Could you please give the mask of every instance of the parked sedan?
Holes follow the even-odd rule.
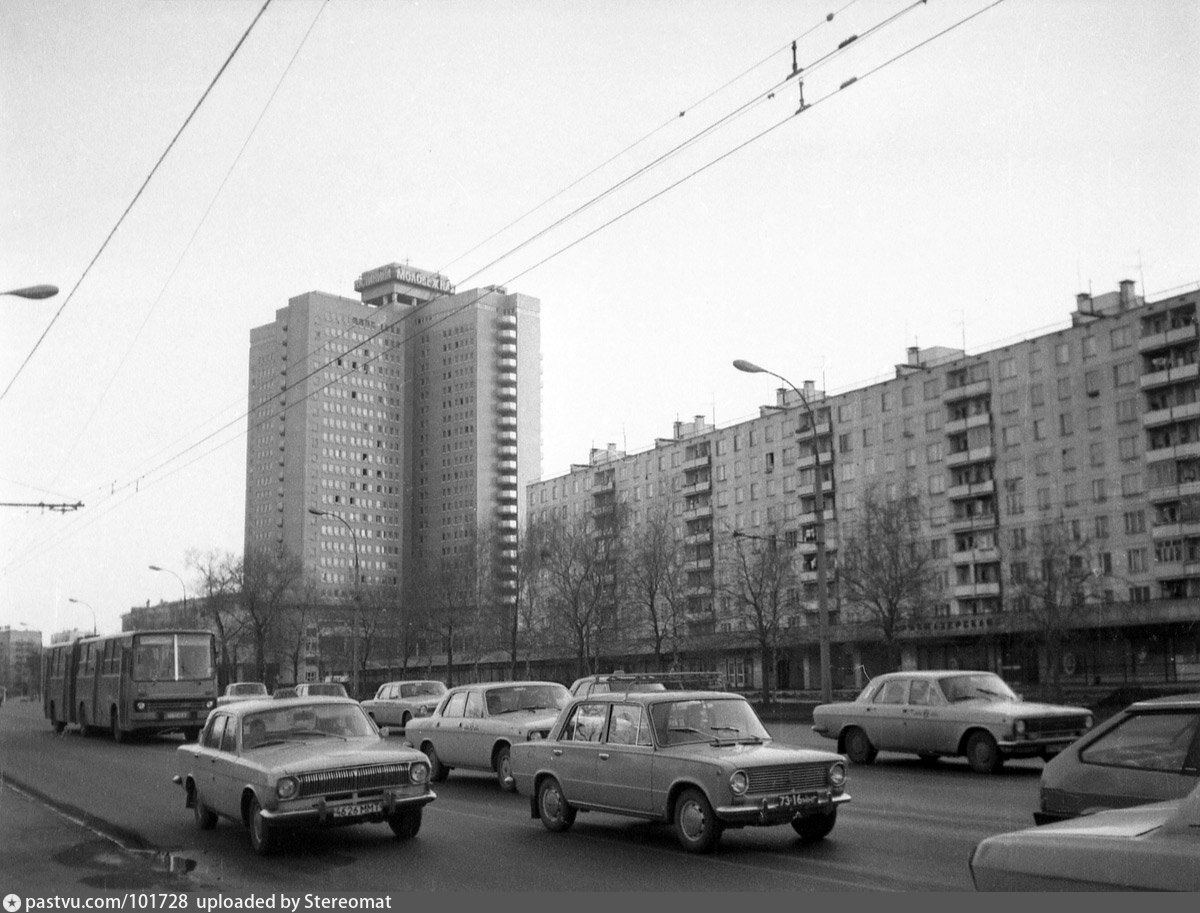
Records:
[[[244,700],[267,697],[269,693],[265,684],[260,682],[238,682],[227,685],[223,694],[218,697],[217,704],[222,705]]]
[[[451,769],[460,768],[494,772],[501,787],[509,791],[513,789],[509,755],[513,746],[532,738],[543,738],[548,734],[560,710],[569,700],[567,689],[559,683],[528,681],[473,684],[450,689],[431,716],[412,718],[405,730],[405,740],[428,756],[432,780],[443,782]]]
[[[984,773],[996,772],[1007,758],[1036,756],[1049,759],[1091,728],[1094,719],[1088,708],[1025,702],[997,675],[985,671],[913,671],[886,674],[873,678],[854,701],[819,705],[814,711],[813,731],[837,741],[838,749],[856,763],[871,763],[880,749],[914,754],[929,761],[942,756],[965,756],[973,770]]]
[[[976,889],[982,891],[1115,890],[1200,892],[1200,786],[1196,786],[1186,798],[1101,812],[1072,820],[990,837],[979,843],[971,858],[970,867]]]
[[[177,748],[175,782],[185,788],[186,802],[201,829],[212,829],[220,816],[247,827],[252,848],[263,856],[276,847],[280,830],[293,827],[346,825],[364,822],[386,822],[398,839],[409,839],[420,831],[423,807],[437,797],[429,786],[429,763],[419,752],[384,739],[356,701],[318,697],[245,701],[218,707],[211,712],[198,742]]]
[[[724,829],[790,823],[803,842],[822,840],[833,829],[839,805],[848,801],[845,759],[830,752],[776,745],[745,697],[727,692],[672,691],[611,693],[575,699],[562,713],[547,739],[513,745],[511,758],[516,790],[530,799],[530,813],[552,831],[568,830],[580,811],[600,811],[674,823],[680,844],[690,852],[707,852],[715,847]]]
[[[1200,694],[1190,694],[1136,702],[1055,757],[1042,772],[1038,811],[1033,815],[1036,823],[1043,824],[1102,810],[1184,797],[1195,788],[1200,777]]]
[[[374,698],[360,702],[378,726],[394,726],[405,728],[413,717],[424,717],[431,714],[447,691],[446,685],[439,681],[399,681],[386,683],[380,686]]]
[[[348,697],[345,686],[338,682],[306,682],[295,685],[296,696],[303,697],[313,696]]]

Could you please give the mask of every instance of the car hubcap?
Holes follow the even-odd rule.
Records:
[[[511,778],[511,765],[510,758],[506,755],[501,757],[499,765],[499,772],[502,780],[507,780]]]
[[[682,808],[680,814],[680,826],[685,836],[690,840],[697,840],[702,836],[705,825],[705,816],[703,811],[696,802],[688,802]]]
[[[543,809],[547,817],[552,820],[558,820],[561,816],[562,811],[561,802],[561,798],[557,789],[552,787],[546,789],[543,794]]]

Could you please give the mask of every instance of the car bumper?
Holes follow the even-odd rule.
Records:
[[[1045,739],[1020,739],[1002,740],[997,743],[1001,752],[1008,756],[1014,757],[1027,756],[1049,756],[1057,754],[1075,741],[1079,736],[1072,735]]]
[[[430,790],[423,794],[411,796],[394,796],[366,801],[348,801],[328,802],[324,799],[319,799],[313,804],[303,808],[287,809],[264,809],[261,814],[263,819],[272,826],[319,825],[346,824],[375,819],[382,820],[403,809],[421,807],[435,800],[437,794]]]
[[[839,805],[851,800],[850,794],[842,793],[837,795],[819,794],[814,801],[804,801],[805,797],[798,803],[788,801],[791,797],[775,797],[765,798],[753,804],[717,807],[714,811],[716,817],[724,823],[732,825],[769,825],[789,822],[799,815],[826,814]]]

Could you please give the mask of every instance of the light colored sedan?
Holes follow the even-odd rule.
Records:
[[[1095,891],[1099,890],[1174,891],[1200,891],[1200,786],[1183,799],[1102,812],[1070,820],[987,838],[976,847],[969,864],[977,891]]]
[[[1094,720],[1088,708],[1025,702],[995,673],[976,671],[912,671],[885,674],[872,679],[854,701],[820,705],[813,711],[813,731],[836,741],[839,749],[854,763],[871,763],[879,750],[910,753],[931,761],[943,756],[964,756],[975,772],[996,772],[1007,758],[1038,757],[1049,759],[1089,730]]]
[[[563,685],[551,682],[525,681],[481,683],[452,688],[429,717],[412,718],[405,730],[405,741],[428,756],[433,781],[442,783],[453,768],[494,772],[501,787],[510,792],[513,788],[510,760],[511,747],[533,738],[545,738],[562,708],[569,700],[569,693]]]
[[[412,718],[429,716],[436,708],[447,691],[445,684],[439,681],[403,681],[389,682],[380,686],[374,698],[360,702],[378,726],[394,726],[404,729]]]
[[[317,697],[242,701],[213,709],[197,742],[177,748],[174,782],[185,788],[186,802],[201,829],[214,828],[220,816],[247,827],[252,848],[262,856],[274,851],[281,829],[309,826],[329,827],[367,822],[386,822],[399,840],[414,837],[421,827],[423,807],[437,797],[430,788],[428,759],[410,748],[384,739],[357,702],[347,699]]]
[[[218,706],[245,700],[268,697],[269,693],[265,684],[260,682],[238,682],[227,685],[223,694],[218,697]]]
[[[691,852],[708,852],[716,846],[724,829],[789,824],[804,843],[827,837],[835,825],[838,806],[847,801],[845,760],[832,752],[776,745],[745,697],[727,692],[610,692],[576,699],[563,711],[548,738],[512,746],[511,761],[517,791],[529,797],[531,817],[540,818],[547,829],[558,832],[570,828],[578,812],[593,810],[673,823],[682,847]]]

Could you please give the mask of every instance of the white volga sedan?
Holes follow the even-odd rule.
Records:
[[[969,864],[977,891],[1087,891],[1110,890],[1147,891],[1200,891],[1200,786],[1183,799],[1107,811],[988,838],[977,845]]]
[[[414,837],[421,827],[423,807],[437,797],[429,786],[429,763],[419,752],[385,739],[357,702],[346,698],[315,697],[251,700],[218,707],[211,712],[197,742],[181,745],[176,752],[177,773],[172,780],[185,789],[186,802],[201,830],[212,829],[222,817],[248,828],[251,847],[262,856],[274,851],[281,829],[300,827],[327,827],[369,822],[386,822],[399,840]]]

